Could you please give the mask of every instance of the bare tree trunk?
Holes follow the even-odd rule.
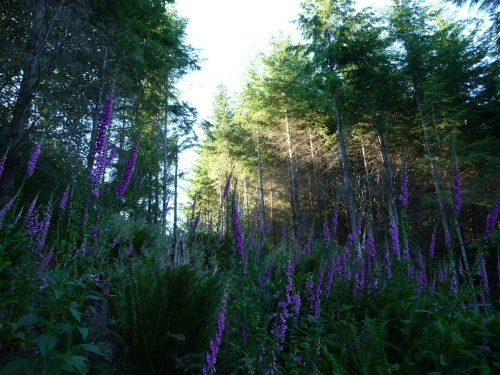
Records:
[[[438,200],[438,205],[442,223],[445,235],[447,241],[451,238],[449,229],[447,219],[444,200],[441,195],[441,191],[439,183],[439,178],[437,169],[430,142],[430,138],[428,133],[425,119],[421,102],[421,93],[419,88],[417,84],[417,80],[415,76],[412,77],[413,83],[413,87],[415,91],[416,102],[420,119],[420,123],[422,128],[426,150],[427,156],[429,160],[431,167],[431,172],[433,179],[435,188],[435,192]]]
[[[176,243],[177,239],[177,223],[178,219],[177,212],[177,203],[178,205],[177,199],[178,177],[178,155],[177,144],[176,144],[174,152],[174,189],[173,196],[174,200],[173,215],[173,243]]]
[[[298,187],[296,175],[296,167],[293,152],[292,142],[291,135],[291,130],[288,117],[287,111],[285,109],[285,120],[287,140],[288,149],[290,165],[290,172],[292,200],[292,204],[294,208],[295,216],[295,223],[297,227],[297,238],[300,244],[302,241],[303,237],[302,218],[300,208],[300,203],[298,193]]]
[[[384,171],[387,188],[387,193],[392,213],[397,225],[399,226],[399,219],[397,210],[396,205],[394,189],[394,184],[392,170],[389,157],[387,144],[386,144],[384,135],[376,126],[375,129],[378,139],[380,147],[380,151],[384,167]]]
[[[163,149],[163,168],[162,189],[162,225],[166,228],[166,214],[165,210],[167,202],[167,156],[168,134],[168,84],[167,82],[165,92],[165,97],[166,103],[164,117],[165,115],[164,124]]]
[[[264,188],[263,183],[262,162],[261,158],[260,139],[258,131],[257,134],[257,148],[258,164],[259,182],[260,200],[261,210],[260,221],[260,225],[263,230],[262,234],[263,247],[265,244],[265,211]]]
[[[350,173],[349,170],[347,153],[344,135],[342,122],[338,106],[337,99],[337,93],[335,93],[334,98],[334,107],[336,114],[337,129],[338,133],[340,147],[341,153],[341,158],[343,174],[343,179],[344,191],[347,203],[350,219],[352,232],[354,232],[357,226],[357,220],[355,208],[354,198],[352,190]]]
[[[309,136],[310,146],[311,158],[313,169],[313,175],[315,191],[316,201],[316,208],[317,214],[319,221],[319,228],[323,228],[323,210],[322,197],[317,174],[316,156],[314,148],[313,135],[312,128],[309,128]]]
[[[370,173],[366,155],[366,151],[362,139],[360,139],[360,143],[362,152],[364,169],[365,169],[365,179],[369,197],[368,196],[369,203],[370,201],[369,207],[369,211],[372,218],[373,218],[372,212],[373,213],[374,202],[375,196]]]

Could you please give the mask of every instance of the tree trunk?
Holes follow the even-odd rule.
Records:
[[[384,173],[387,186],[387,193],[392,213],[397,225],[399,226],[399,221],[395,198],[394,189],[394,184],[392,170],[389,158],[388,149],[387,145],[385,141],[384,133],[375,127],[375,131],[377,135],[380,147],[380,151],[383,164],[384,168]]]
[[[177,238],[177,223],[178,219],[177,214],[177,203],[178,205],[177,198],[178,176],[178,157],[177,146],[176,144],[176,149],[173,151],[175,152],[174,159],[174,189],[173,196],[174,200],[173,215],[173,243],[176,244]]]
[[[264,191],[263,180],[262,165],[260,145],[260,139],[258,131],[257,133],[257,145],[258,167],[259,180],[260,202],[261,207],[260,224],[260,228],[262,228],[262,234],[261,232],[263,246],[265,246],[265,208]]]
[[[375,201],[374,203],[375,194],[374,196],[373,189],[367,160],[366,153],[366,152],[362,139],[360,139],[360,143],[362,152],[364,169],[365,169],[365,175],[366,185],[368,192],[369,210],[372,214]],[[373,215],[370,216],[373,218]]]
[[[438,173],[434,157],[433,156],[429,135],[427,130],[426,123],[421,102],[421,93],[419,88],[417,84],[417,80],[415,76],[413,76],[412,79],[420,121],[421,126],[423,133],[427,156],[429,159],[431,167],[431,173],[433,178],[435,189],[436,194],[438,201],[438,205],[445,236],[446,242],[451,238],[449,229],[447,219],[444,200],[441,195]]]
[[[295,216],[295,224],[297,227],[297,238],[300,244],[302,242],[303,236],[302,220],[300,208],[300,203],[298,193],[298,187],[296,175],[296,167],[293,152],[290,123],[289,123],[287,111],[285,109],[285,120],[287,140],[288,149],[290,165],[290,172],[292,200],[292,204],[294,208]]]
[[[343,179],[344,191],[347,203],[350,218],[351,226],[351,231],[354,232],[357,226],[357,219],[356,215],[354,199],[352,190],[350,174],[349,170],[347,153],[344,135],[342,122],[338,106],[337,99],[337,92],[334,95],[334,107],[336,115],[337,128],[338,134],[341,153],[341,158],[343,174]]]
[[[319,183],[317,173],[316,157],[314,148],[312,128],[309,128],[309,138],[310,144],[311,160],[313,168],[313,175],[315,191],[316,201],[316,211],[318,216],[319,224],[319,228],[323,228],[323,211],[322,198],[321,191],[319,187]]]
[[[165,106],[165,110],[163,145],[163,169],[162,190],[162,225],[166,228],[166,212],[165,210],[167,202],[167,156],[168,134],[168,82],[165,89],[165,99],[166,103]]]

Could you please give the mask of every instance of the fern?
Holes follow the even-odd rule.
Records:
[[[193,359],[198,358],[200,368],[204,358],[203,354],[212,328],[208,323],[208,318],[214,315],[220,299],[220,286],[217,278],[203,276],[195,270],[186,266],[179,268],[160,271],[145,267],[135,270],[130,268],[123,295],[118,306],[118,313],[124,339],[129,349],[124,358],[132,372],[141,374],[180,373],[194,368]]]

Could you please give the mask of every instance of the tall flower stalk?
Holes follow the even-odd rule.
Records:
[[[214,340],[210,339],[210,348],[208,353],[207,351],[206,362],[202,369],[203,375],[210,375],[216,372],[215,366],[219,349],[222,342],[222,336],[225,329],[225,316],[227,305],[227,298],[225,295],[222,302],[221,309],[218,316],[217,327]]]
[[[41,153],[41,147],[39,143],[31,156],[29,161],[28,164],[28,169],[27,173],[30,178],[33,174],[39,157]]]
[[[133,147],[131,156],[130,157],[126,164],[126,166],[119,184],[116,189],[116,193],[117,197],[123,197],[124,194],[131,180],[132,175],[135,163],[137,158],[139,145],[137,141]]]

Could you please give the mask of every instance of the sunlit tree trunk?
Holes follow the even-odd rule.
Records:
[[[292,205],[294,209],[295,217],[295,224],[297,228],[297,238],[300,243],[303,238],[302,218],[301,216],[300,203],[298,193],[298,187],[296,175],[296,168],[293,151],[291,133],[291,129],[287,112],[285,109],[285,119],[287,142],[288,150],[290,166],[291,192],[291,197]]]
[[[379,142],[381,156],[384,168],[384,173],[387,187],[386,191],[389,202],[391,209],[391,213],[395,220],[397,225],[399,225],[399,220],[398,213],[396,205],[394,188],[394,184],[392,170],[389,157],[388,149],[383,132],[375,127],[375,131]]]
[[[337,130],[338,134],[341,153],[341,159],[343,175],[343,180],[344,192],[347,204],[350,219],[351,227],[351,231],[354,232],[357,226],[357,220],[353,193],[351,184],[351,180],[348,163],[348,159],[345,140],[342,121],[339,110],[338,105],[337,93],[335,93],[333,102],[336,115]]]
[[[260,141],[260,137],[258,131],[256,137],[257,141],[257,145],[258,167],[259,180],[260,202],[261,210],[260,217],[260,225],[262,229],[263,227],[263,232],[261,233],[262,237],[263,245],[265,245],[265,210],[264,189],[263,180],[262,165],[261,154]]]

